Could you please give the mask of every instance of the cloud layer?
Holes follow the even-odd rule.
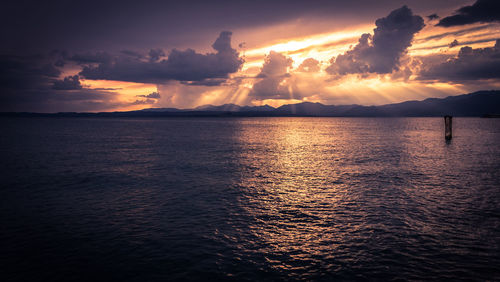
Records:
[[[293,60],[277,52],[271,51],[266,57],[264,63],[258,76],[262,79],[255,83],[249,95],[258,100],[269,99],[290,99],[290,92],[288,86],[282,82],[290,75],[288,71],[292,66]]]
[[[391,12],[387,17],[376,20],[376,26],[373,35],[366,33],[361,36],[357,45],[345,53],[331,59],[331,65],[325,70],[329,73],[338,75],[374,73],[382,74],[389,73],[398,69],[400,64],[400,58],[407,52],[407,48],[411,46],[414,35],[424,27],[424,20],[419,15],[413,15],[412,11],[406,6],[404,6]]]
[[[137,97],[148,98],[157,99],[161,98],[161,95],[157,92],[152,92],[152,93],[145,95],[136,95]]]
[[[79,74],[87,79],[115,80],[144,83],[156,83],[161,84],[170,80],[187,81],[202,81],[207,79],[220,78],[226,78],[231,73],[237,72],[243,63],[243,59],[239,57],[239,53],[231,47],[231,32],[225,31],[221,33],[212,46],[216,53],[200,54],[192,49],[182,50],[173,49],[168,56],[168,58],[158,61],[163,54],[160,50],[150,50],[150,58],[147,62],[136,57],[126,56],[121,56],[110,58],[102,53],[98,56],[93,56],[89,54],[85,56],[80,55],[76,58],[81,62],[99,62],[99,65],[85,65]]]
[[[201,15],[193,14],[192,5],[184,3],[183,13],[175,13],[166,9],[161,10],[161,19],[171,20],[173,16],[180,15],[168,25],[159,25],[158,19],[148,22],[149,17],[125,17],[129,28],[102,30],[110,27],[94,17],[86,17],[76,29],[71,20],[59,20],[64,14],[53,13],[54,26],[41,28],[26,24],[39,32],[25,33],[12,27],[21,23],[10,20],[5,21],[3,37],[8,39],[0,48],[0,111],[54,111],[125,110],[149,107],[194,107],[205,104],[233,103],[243,105],[268,103],[274,106],[283,103],[306,101],[342,104],[350,103],[369,104],[385,101],[432,97],[436,92],[433,87],[443,93],[459,94],[468,87],[500,88],[499,43],[491,43],[498,37],[498,1],[479,0],[469,6],[462,7],[449,17],[439,17],[443,11],[450,11],[457,8],[457,1],[409,0],[409,5],[416,11],[424,11],[429,14],[425,30],[423,19],[406,6],[393,10],[401,5],[400,1],[392,0],[382,3],[365,0],[339,4],[334,1],[320,1],[322,5],[304,1],[261,1],[249,3],[239,1],[208,5],[200,0],[197,7]],[[199,20],[207,11],[249,23],[259,22],[259,27],[248,25],[237,27],[221,16],[216,19],[221,23],[206,31]],[[234,38],[230,32],[221,32],[209,50],[204,49],[222,27],[229,27],[238,32]],[[288,21],[275,26],[267,25],[286,13],[278,7],[289,10]],[[179,27],[179,18],[186,18],[185,22],[194,28],[188,32]],[[74,38],[74,30],[82,31],[86,27],[93,31]],[[50,49],[42,48],[38,38],[45,38]],[[243,56],[230,44],[235,38]],[[103,14],[108,4],[102,4],[101,9],[91,9]],[[63,43],[73,39],[80,42],[74,45]],[[112,23],[115,13],[108,17],[102,17]],[[70,35],[56,28],[67,27]],[[139,3],[131,6],[138,9],[146,6]],[[344,17],[337,17],[349,5]],[[49,3],[38,7],[57,7]],[[255,13],[244,10],[242,6],[251,8]],[[373,18],[378,18],[371,33]],[[78,14],[88,2],[82,2]],[[364,12],[364,18],[352,20]],[[317,22],[319,13],[326,16]],[[490,23],[461,26],[467,23]],[[459,6],[464,6],[467,1],[461,0]],[[317,11],[312,13],[311,6],[316,6]],[[7,8],[3,14],[12,13]],[[41,30],[51,31],[43,35]],[[23,45],[34,49],[22,49]],[[304,14],[309,9],[311,14]]]
[[[75,90],[82,89],[82,86],[79,80],[79,76],[77,75],[73,75],[75,76],[70,76],[66,77],[62,80],[55,80],[52,88],[56,90]]]
[[[485,79],[500,79],[500,40],[497,40],[495,46],[491,47],[474,49],[468,46],[462,47],[456,57],[441,63],[435,64],[429,62],[419,74],[419,79],[424,80],[437,80],[445,82],[460,82]]]
[[[449,27],[454,26],[478,23],[496,22],[500,22],[500,1],[496,0],[477,0],[473,5],[461,7],[461,8],[457,10],[456,14],[451,16],[446,17],[440,20],[437,26]]]

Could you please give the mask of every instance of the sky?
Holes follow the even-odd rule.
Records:
[[[369,0],[249,1],[38,1],[2,1],[0,12],[0,112],[88,112],[136,110],[146,108],[194,108],[209,104],[268,105],[275,106],[306,101],[340,105],[351,104],[376,105],[468,93],[479,90],[500,89],[500,0],[415,0],[401,1],[387,0],[373,1]]]

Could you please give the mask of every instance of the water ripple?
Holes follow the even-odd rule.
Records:
[[[3,130],[0,134],[1,171],[0,214],[2,225],[0,232],[0,274],[9,281],[38,280],[121,280],[133,281],[196,280],[266,281],[290,280],[500,280],[500,144],[500,125],[497,120],[456,118],[453,142],[444,142],[441,119],[427,118],[379,119],[305,118],[191,119],[5,119],[1,120]]]

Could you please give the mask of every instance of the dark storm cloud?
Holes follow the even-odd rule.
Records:
[[[363,34],[355,47],[331,60],[331,65],[326,69],[327,73],[340,75],[351,74],[377,73],[379,74],[390,73],[394,70],[398,70],[400,63],[400,58],[407,52],[407,48],[411,46],[414,35],[424,27],[424,21],[420,16],[414,15],[407,5],[393,11],[386,17],[377,19],[375,23],[377,27],[374,30],[373,36],[370,34]]]
[[[457,10],[455,15],[449,16],[444,18],[440,20],[437,26],[441,26],[446,27],[476,23],[499,22],[500,20],[500,1],[496,0],[477,0],[473,5],[461,7],[461,8]]]
[[[500,40],[497,40],[495,46],[491,47],[474,49],[468,46],[462,47],[459,52],[457,58],[452,58],[440,63],[434,64],[431,62],[424,64],[423,68],[419,75],[419,80],[436,80],[446,82],[461,82],[473,80],[490,79],[500,79]]]
[[[293,61],[292,59],[274,51],[271,51],[266,57],[258,77],[263,78],[254,84],[252,89],[249,95],[259,100],[268,99],[291,99],[288,87],[281,84],[285,79],[291,75],[288,72],[292,65]]]
[[[75,90],[82,89],[82,86],[79,80],[79,76],[77,75],[73,75],[75,76],[68,76],[66,77],[62,80],[55,80],[52,88],[56,90]]]
[[[152,93],[145,95],[136,95],[137,97],[148,98],[158,99],[161,98],[160,94],[157,92],[152,92]]]
[[[145,61],[128,57],[119,56],[115,57],[111,60],[105,61],[97,65],[86,65],[79,74],[88,79],[93,79],[114,80],[147,83],[164,83],[169,80],[192,81],[201,81],[212,78],[225,78],[231,73],[237,72],[243,63],[243,61],[236,50],[231,47],[231,32],[225,31],[221,33],[212,46],[218,52],[214,53],[202,54],[198,53],[192,49],[182,50],[173,49],[168,56],[168,58],[157,62],[153,60]],[[83,59],[95,59],[91,56],[79,57],[80,61]],[[107,56],[99,56],[107,59]]]

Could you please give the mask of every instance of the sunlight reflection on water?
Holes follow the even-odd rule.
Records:
[[[253,220],[248,221],[249,241],[255,241],[255,253],[263,253],[269,265],[294,277],[316,277],[318,268],[333,274],[348,265],[363,262],[365,270],[351,269],[353,277],[366,277],[399,270],[398,264],[405,260],[408,265],[417,266],[425,261],[417,255],[429,247],[438,253],[443,242],[435,239],[444,233],[450,233],[457,238],[461,236],[478,239],[474,235],[457,232],[463,222],[456,218],[448,222],[436,212],[450,213],[454,216],[463,215],[464,205],[469,205],[471,192],[463,189],[463,180],[477,177],[470,170],[474,164],[474,154],[459,151],[454,144],[446,144],[441,136],[439,119],[387,119],[382,123],[378,120],[356,119],[339,119],[334,122],[319,122],[315,119],[282,119],[277,121],[244,120],[240,122],[242,129],[235,138],[240,146],[240,166],[245,169],[240,186],[245,188],[245,195],[239,202]],[[388,257],[386,264],[374,261]],[[499,163],[490,156],[490,161]]]
[[[33,278],[29,274],[44,278],[69,277],[138,280],[228,279],[243,280],[336,279],[346,280],[373,279],[385,280],[410,279],[500,279],[500,194],[498,183],[500,176],[500,125],[497,120],[458,118],[454,121],[454,139],[448,143],[444,141],[442,118],[265,118],[215,119],[23,119],[3,120],[4,130],[0,137],[1,151],[3,158],[1,182],[7,187],[1,191],[1,217],[4,227],[0,233],[3,265],[10,265],[12,278]]]

